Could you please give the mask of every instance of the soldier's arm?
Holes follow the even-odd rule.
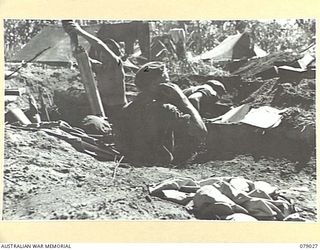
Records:
[[[68,33],[74,33],[81,36],[89,42],[91,46],[94,46],[102,51],[104,55],[103,59],[106,60],[111,61],[109,60],[114,60],[118,63],[119,58],[118,56],[114,54],[112,50],[104,43],[98,38],[82,29],[78,24],[71,20],[63,20],[62,22],[64,30]]]
[[[176,85],[171,83],[163,83],[165,84],[160,84],[159,89],[160,94],[161,94],[167,99],[168,103],[170,103],[176,106],[181,112],[189,115],[189,119],[187,126],[188,132],[189,134],[198,138],[201,140],[205,138],[207,134],[207,129],[198,111],[197,110],[183,93],[181,89]]]

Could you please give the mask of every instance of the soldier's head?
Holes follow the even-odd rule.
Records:
[[[155,61],[154,62],[150,62],[143,65],[137,72],[135,78],[135,84],[138,88],[139,90],[144,91],[148,91],[153,88],[158,86],[159,84],[168,82],[170,81],[168,73],[166,66],[163,62]]]

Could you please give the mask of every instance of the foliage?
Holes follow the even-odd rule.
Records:
[[[213,48],[226,38],[239,32],[248,31],[251,36],[252,42],[260,47],[264,50],[271,53],[287,49],[295,50],[300,47],[308,45],[314,41],[315,33],[315,19],[289,19],[287,20],[249,20],[245,21],[235,20],[224,20],[212,21],[208,20],[204,21],[184,21],[184,23],[187,27],[186,32],[190,50],[197,54],[204,52]],[[157,34],[160,35],[169,31],[170,28],[182,27],[181,22],[169,22],[157,21],[156,26]]]
[[[246,30],[250,32],[252,41],[266,51],[271,52],[281,51],[287,49],[295,50],[308,45],[314,41],[315,33],[315,19],[291,19],[289,20],[250,20],[246,21],[232,20],[214,20],[192,21],[152,21],[151,36],[161,35],[167,32],[172,28],[181,27],[185,28],[188,41],[187,44],[187,50],[191,51],[195,54],[199,54],[203,52],[211,49],[217,45],[228,36]],[[29,40],[41,30],[44,25],[56,25],[61,23],[57,20],[22,20],[8,19],[4,21],[4,27],[5,55],[9,56],[13,51],[18,49],[25,45]],[[82,25],[87,25],[107,22],[111,21],[87,20],[77,21]]]
[[[315,20],[306,20],[302,23],[297,20],[294,20],[290,22],[280,23],[279,21],[273,20],[264,25],[263,23],[256,21],[252,21],[248,23],[248,29],[252,35],[253,42],[259,46],[266,51],[271,52],[275,52],[282,51],[287,49],[296,50],[301,48],[307,46],[314,41],[315,33],[314,24],[315,26]]]

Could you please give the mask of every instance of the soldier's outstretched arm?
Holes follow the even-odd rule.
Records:
[[[107,58],[107,60],[113,59],[118,61],[118,56],[113,53],[113,52],[105,43],[95,36],[89,33],[80,27],[81,26],[72,20],[62,20],[62,24],[64,29],[66,33],[71,34],[76,34],[81,36],[89,42],[91,46],[95,46],[103,51],[104,54]]]

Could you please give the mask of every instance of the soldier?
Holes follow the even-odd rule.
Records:
[[[198,110],[202,117],[208,118],[212,118],[220,115],[228,111],[229,107],[225,105],[221,104],[217,104],[222,96],[227,93],[225,88],[223,84],[216,80],[209,80],[204,84],[187,88],[183,92],[188,98],[195,108]]]
[[[111,122],[116,135],[116,143],[119,149],[126,157],[130,161],[143,164],[148,163],[160,163],[164,164],[176,161],[186,160],[199,142],[205,139],[207,131],[199,113],[190,102],[177,85],[170,83],[166,68],[164,64],[160,62],[150,62],[141,67],[136,74],[135,83],[138,88],[141,92],[132,103],[128,103],[125,93],[125,78],[123,66],[119,49],[115,42],[105,43],[96,37],[86,32],[78,25],[72,21],[64,21],[64,28],[67,33],[80,35],[91,44],[91,50],[90,54],[95,56],[95,64],[99,66],[94,68],[101,98],[105,111]],[[190,146],[185,150],[183,150],[183,144],[176,143],[175,132],[180,133],[180,138],[186,138],[190,139]]]

